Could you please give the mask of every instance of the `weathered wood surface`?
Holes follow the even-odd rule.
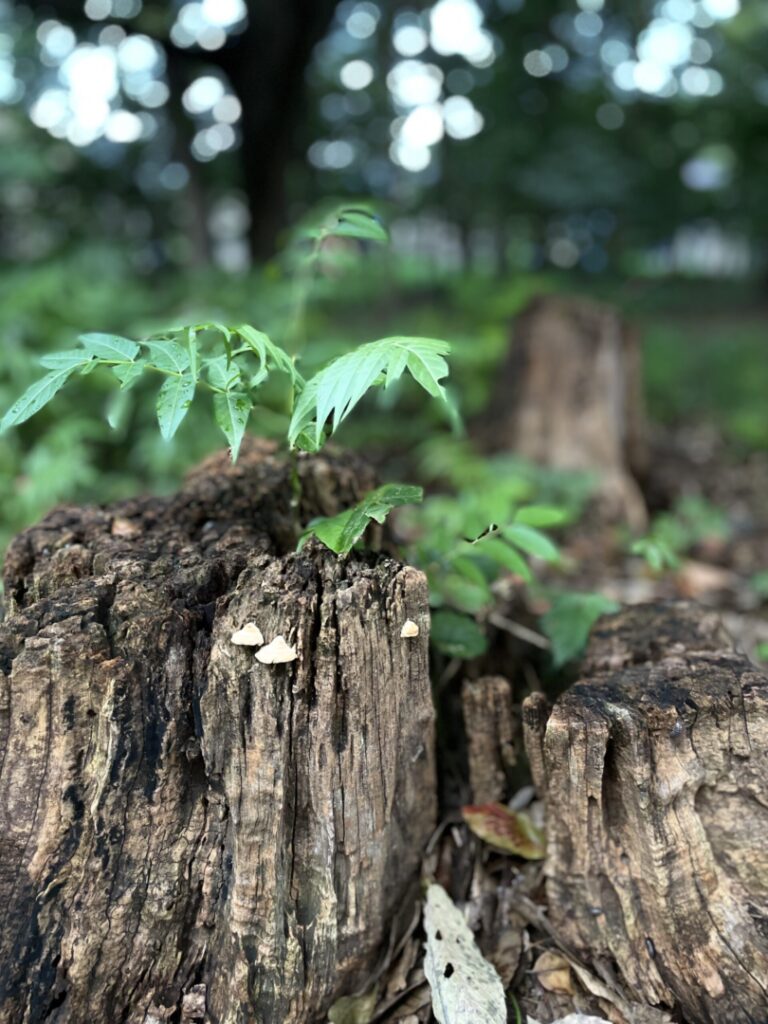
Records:
[[[571,944],[594,960],[614,963],[632,989],[649,1004],[675,1008],[689,1024],[764,1024],[768,1017],[768,678],[735,652],[714,615],[684,604],[637,606],[601,622],[593,635],[579,681],[555,702],[539,749],[536,739],[540,700],[530,712],[528,735],[546,799],[548,836],[547,883],[551,921]]]
[[[508,680],[500,676],[486,676],[473,680],[465,680],[462,686],[462,707],[466,737],[470,787],[473,804],[504,801],[508,795],[510,772],[517,760],[514,736],[514,720],[512,704],[512,687]]]
[[[647,510],[634,476],[644,472],[647,464],[647,442],[644,412],[640,340],[612,307],[571,296],[544,296],[534,300],[516,319],[509,354],[497,377],[494,393],[480,432],[489,448],[508,451],[531,461],[563,469],[592,471],[599,477],[600,507],[605,517],[626,519],[634,526],[643,527]]]
[[[288,469],[266,446],[252,445],[234,469],[214,458],[171,500],[134,500],[111,508],[61,509],[14,541],[5,564],[9,613],[0,627],[0,1023],[5,1024],[133,1024],[202,1019],[219,1024],[269,1024],[322,1020],[332,999],[366,980],[390,940],[398,912],[412,913],[422,849],[436,818],[426,582],[420,573],[383,557],[338,559],[317,547],[295,556]],[[306,516],[337,511],[372,483],[366,469],[350,461],[316,457],[301,461]],[[230,634],[253,619],[269,641],[279,633],[297,647],[298,661],[277,666],[259,664],[252,649],[232,645]],[[409,617],[421,626],[418,638],[400,638],[401,625]]]

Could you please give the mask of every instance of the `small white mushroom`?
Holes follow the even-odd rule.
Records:
[[[231,635],[231,642],[236,645],[259,647],[264,644],[264,637],[260,630],[254,622],[250,622]]]
[[[278,635],[267,645],[259,650],[256,654],[256,658],[263,664],[277,664],[290,662],[296,660],[297,656],[295,648],[287,643],[285,639],[282,635]]]
[[[419,627],[413,620],[407,619],[401,630],[400,636],[403,638],[411,638],[419,636]]]

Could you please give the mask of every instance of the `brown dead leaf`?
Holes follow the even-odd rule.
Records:
[[[567,960],[557,953],[552,951],[546,951],[537,958],[532,971],[536,976],[539,983],[546,991],[566,995],[574,995],[574,989],[570,966]]]
[[[497,850],[532,860],[541,860],[546,854],[545,834],[534,825],[529,815],[523,812],[514,812],[498,802],[479,805],[467,805],[462,808],[462,814],[465,822],[473,833]]]
[[[734,588],[737,582],[737,578],[734,573],[727,569],[707,563],[693,560],[686,560],[676,574],[675,579],[678,591],[682,596],[693,599],[697,599],[708,594],[729,590]]]

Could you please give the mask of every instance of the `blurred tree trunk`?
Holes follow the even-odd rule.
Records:
[[[236,44],[223,51],[221,63],[242,105],[242,177],[251,215],[250,240],[254,260],[266,259],[274,254],[276,242],[288,219],[286,187],[286,173],[291,160],[302,158],[304,141],[298,129],[306,100],[306,70],[315,46],[327,32],[337,3],[333,0],[253,0],[249,5],[249,25]]]
[[[608,519],[623,519],[638,530],[646,524],[647,512],[636,478],[645,472],[647,461],[640,338],[613,308],[585,299],[555,295],[536,298],[517,318],[507,360],[497,377],[489,408],[477,425],[477,434],[488,449],[508,451],[531,461],[561,469],[593,472],[598,475],[600,509]]]
[[[248,0],[248,25],[242,33],[230,35],[222,49],[212,51],[175,46],[168,37],[174,16],[167,4],[149,1],[144,4],[141,14],[125,23],[126,30],[146,33],[166,50],[169,83],[174,93],[171,103],[179,107],[181,92],[207,67],[219,67],[227,76],[242,106],[240,164],[241,184],[248,201],[251,216],[250,237],[253,259],[260,260],[273,256],[280,233],[288,221],[286,175],[290,162],[303,156],[305,141],[299,131],[306,100],[306,70],[315,46],[328,31],[338,0]],[[82,0],[61,0],[56,5],[56,15],[81,33],[93,29],[93,22],[84,15]],[[29,5],[40,19],[51,16],[52,6],[44,0],[30,0]],[[199,225],[193,231],[197,254],[203,253],[206,244]],[[192,188],[201,191],[198,176],[192,173]],[[193,196],[193,203],[200,209],[199,196]]]

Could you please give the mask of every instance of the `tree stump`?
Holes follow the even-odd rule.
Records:
[[[558,699],[548,720],[541,747],[548,828],[547,884],[552,923],[569,942],[592,958],[614,963],[636,994],[650,1004],[674,1008],[691,1024],[763,1024],[768,1018],[768,679],[734,651],[715,617],[686,604],[637,606],[602,621],[593,635],[579,682]],[[528,741],[535,750],[537,744],[529,726]],[[527,720],[535,722],[540,699]]]
[[[545,296],[535,299],[516,320],[509,355],[499,374],[481,433],[487,448],[511,452],[528,460],[561,469],[591,471],[597,475],[602,510],[606,517],[627,519],[632,526],[642,527],[646,520],[645,504],[633,474],[643,474],[647,463],[640,340],[613,308],[577,297]]]
[[[478,804],[503,801],[507,797],[509,775],[517,760],[514,737],[514,723],[511,683],[501,676],[486,676],[475,680],[464,680],[461,691],[462,707],[467,744],[469,779],[473,803]]]
[[[267,445],[253,444],[232,468],[221,457],[209,461],[174,499],[139,499],[108,508],[61,509],[14,541],[5,564],[9,615],[0,626],[0,1023],[5,1024],[135,1024],[202,1019],[217,1024],[269,1024],[323,1020],[333,999],[365,982],[396,932],[398,911],[412,913],[421,853],[436,820],[432,706],[428,670],[428,605],[422,574],[383,556],[337,558],[317,545],[296,556],[289,470]],[[300,460],[305,516],[338,511],[371,485],[370,472],[353,461],[318,456]],[[252,648],[232,644],[231,633],[253,619],[268,641],[280,634],[297,649],[297,661],[261,665]],[[406,618],[420,624],[419,637],[400,638]]]

